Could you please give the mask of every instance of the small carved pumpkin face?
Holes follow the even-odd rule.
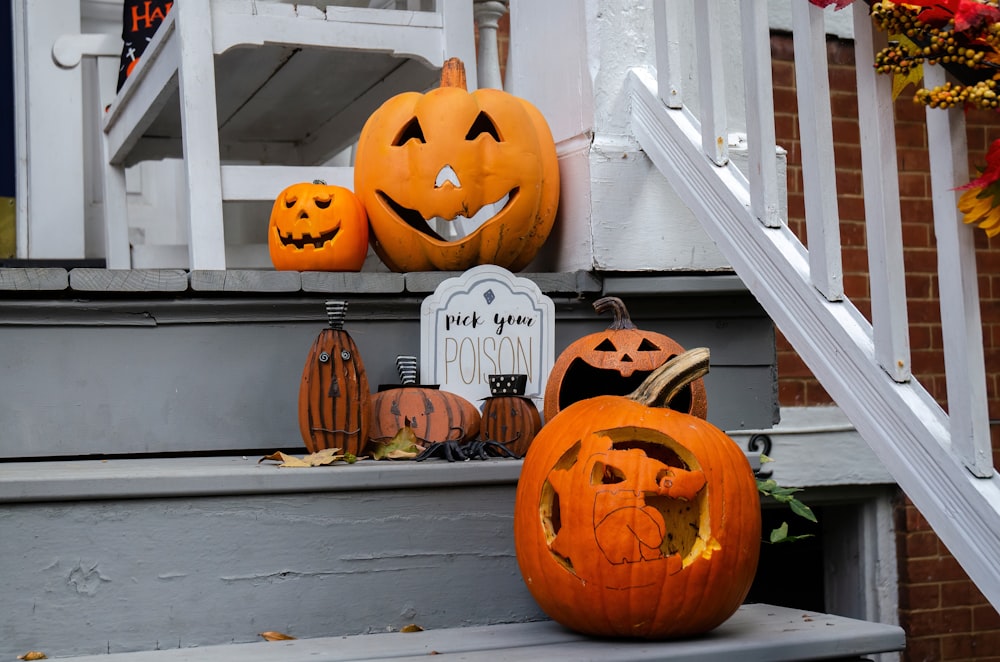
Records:
[[[469,93],[465,88],[464,68],[454,59],[445,65],[441,87],[423,95],[415,92],[400,94],[384,103],[367,121],[360,136],[355,163],[355,188],[371,219],[374,251],[393,271],[462,270],[481,264],[496,264],[515,271],[529,264],[552,229],[559,193],[558,164],[553,140],[541,113],[525,100],[496,89],[482,89]]]
[[[360,271],[367,254],[368,242],[368,224],[365,210],[355,195],[343,187],[331,186],[318,182],[291,185],[279,194],[272,209],[268,231],[268,243],[271,260],[277,270],[318,271]]]
[[[605,297],[594,302],[594,308],[599,312],[612,311],[616,319],[607,330],[585,336],[571,343],[557,358],[547,381],[544,399],[544,412],[546,420],[551,420],[560,410],[577,401],[598,395],[624,395],[634,390],[648,375],[671,359],[683,353],[684,348],[668,336],[652,331],[639,329],[633,324],[622,300],[615,297]],[[703,380],[697,378],[674,401],[674,408],[704,418],[707,414],[707,400]]]

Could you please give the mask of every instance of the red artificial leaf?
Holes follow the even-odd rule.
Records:
[[[1000,11],[994,6],[980,3],[973,0],[961,0],[955,12],[955,31],[960,32],[978,27],[985,22],[992,23],[1000,20]]]
[[[986,166],[979,177],[971,181],[967,184],[956,189],[957,190],[966,190],[974,188],[985,188],[994,182],[1000,180],[1000,138],[993,141],[988,149],[986,156]]]
[[[835,11],[842,9],[852,4],[854,0],[809,0],[811,4],[815,5],[824,9],[832,5]]]

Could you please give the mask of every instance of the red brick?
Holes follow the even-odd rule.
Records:
[[[941,606],[941,584],[927,584],[925,585],[905,585],[900,588],[900,608],[905,610],[917,608],[924,609],[935,609]]]

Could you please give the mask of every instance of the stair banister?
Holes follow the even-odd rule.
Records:
[[[702,103],[700,119],[684,104],[665,104],[660,97],[686,99],[682,90],[672,89],[680,80],[672,71],[657,74],[670,89],[660,93],[655,76],[642,68],[629,72],[632,130],[639,144],[701,222],[718,247],[830,395],[837,402],[992,605],[1000,608],[1000,482],[991,463],[981,332],[971,230],[957,218],[955,185],[964,178],[964,133],[954,114],[928,110],[930,153],[940,267],[942,314],[950,414],[946,412],[910,373],[898,185],[890,80],[859,64],[857,97],[861,122],[873,324],[838,290],[840,242],[836,215],[827,207],[818,220],[810,217],[810,252],[785,225],[768,228],[751,202],[761,174],[752,164],[745,175],[731,163],[719,164],[704,135],[717,136],[714,107]],[[807,215],[822,207],[813,198],[832,183],[832,146],[827,128],[815,128],[815,141],[802,140],[804,175],[814,183],[805,191]],[[871,62],[881,34],[874,34],[866,7],[859,5],[855,21],[857,63]],[[799,10],[794,26],[801,44],[826,41],[818,29],[821,16],[812,8]],[[830,98],[815,85],[799,84],[800,114],[812,95],[818,121]],[[770,102],[747,92],[747,117],[774,118]],[[711,58],[697,57],[699,83],[719,89],[720,82],[706,83]],[[765,150],[768,136],[755,135],[765,120],[748,123],[748,145],[757,141]],[[805,60],[806,74],[822,71],[820,46],[811,46],[813,61]],[[712,38],[710,21],[695,21],[695,38],[700,42]],[[652,13],[661,22],[680,5],[662,0]],[[760,84],[763,78],[751,55],[746,85]],[[667,22],[655,30],[661,39],[671,31]],[[744,37],[760,33],[753,25],[744,27]],[[753,0],[744,0],[743,11],[752,11]],[[663,45],[668,63],[671,43]]]

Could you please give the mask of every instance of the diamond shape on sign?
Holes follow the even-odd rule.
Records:
[[[488,289],[483,294],[484,298],[488,304],[492,304],[495,298],[495,295],[492,289]]]

